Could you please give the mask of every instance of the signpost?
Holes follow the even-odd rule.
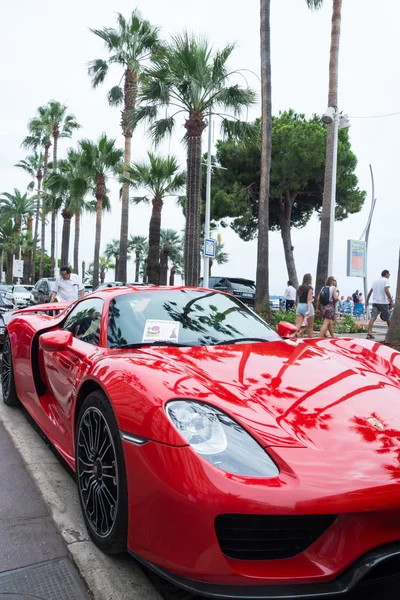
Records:
[[[13,265],[13,277],[18,278],[22,278],[23,276],[23,260],[19,260],[14,258]]]
[[[204,242],[204,256],[208,258],[214,258],[215,256],[215,240],[210,238],[206,238]]]
[[[348,240],[347,247],[347,277],[366,277],[366,251],[367,245],[365,241],[357,240]]]

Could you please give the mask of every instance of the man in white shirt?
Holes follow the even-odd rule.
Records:
[[[57,294],[61,302],[73,302],[84,295],[84,286],[79,276],[71,272],[70,268],[68,266],[60,267],[60,276],[57,280],[49,301],[54,302]]]
[[[394,303],[390,292],[390,288],[388,280],[390,276],[388,269],[381,272],[381,278],[374,282],[368,294],[366,301],[366,307],[368,307],[370,297],[373,295],[372,302],[371,318],[369,322],[368,329],[367,339],[375,339],[372,333],[372,328],[379,314],[381,319],[387,323],[388,327],[390,326],[390,308],[389,303],[392,307]]]
[[[284,296],[283,298],[286,304],[286,311],[292,310],[294,306],[296,299],[296,290],[293,286],[292,281],[289,280],[287,283],[287,288],[285,289]]]

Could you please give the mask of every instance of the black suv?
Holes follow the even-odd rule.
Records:
[[[56,278],[49,277],[51,278],[43,278],[39,280],[35,285],[31,292],[32,296],[32,300],[33,304],[40,304],[49,303],[51,295],[56,283]]]
[[[235,296],[248,306],[254,307],[255,301],[255,281],[243,278],[218,277],[214,276],[209,276],[209,288],[229,293]],[[203,286],[203,277],[200,280],[200,286]]]

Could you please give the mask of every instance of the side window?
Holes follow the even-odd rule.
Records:
[[[219,289],[228,287],[227,286],[227,280],[225,279],[221,279],[216,283],[213,285],[214,289]]]
[[[71,332],[75,338],[98,347],[100,340],[100,329],[101,315],[104,302],[98,298],[91,298],[93,299],[81,301],[70,313],[64,324],[63,329]]]

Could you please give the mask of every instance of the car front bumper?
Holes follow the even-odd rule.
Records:
[[[123,441],[128,483],[129,507],[128,547],[130,552],[148,567],[177,585],[194,593],[220,598],[303,598],[345,594],[379,564],[393,557],[400,557],[400,512],[398,506],[389,510],[359,511],[348,495],[327,494],[316,499],[307,491],[296,489],[296,483],[290,474],[282,473],[278,480],[249,480],[219,471],[204,461],[188,447],[174,447],[152,442],[140,446]],[[218,515],[293,515],[338,514],[333,524],[304,551],[289,558],[274,560],[239,560],[228,557],[222,552],[215,529],[215,521]]]

